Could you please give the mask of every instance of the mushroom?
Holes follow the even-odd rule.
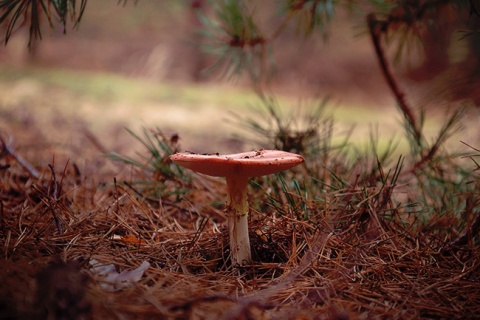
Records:
[[[275,173],[289,169],[303,162],[304,158],[299,155],[283,151],[275,150],[262,150],[226,155],[215,154],[211,155],[190,153],[177,153],[169,157],[173,162],[181,166],[202,174],[218,177],[225,177],[227,185],[227,197],[225,210],[227,215],[230,240],[231,261],[233,265],[241,265],[252,263],[250,244],[248,230],[248,214],[249,210],[247,198],[247,192],[248,178],[253,177],[267,175]]]

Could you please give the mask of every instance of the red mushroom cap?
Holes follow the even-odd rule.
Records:
[[[209,155],[190,153],[178,153],[169,157],[174,163],[202,174],[219,177],[226,177],[239,175],[244,176],[251,177],[267,175],[283,171],[291,168],[303,162],[304,158],[299,155],[283,151],[275,150],[265,150],[261,149],[255,151],[239,153],[238,154],[220,155],[217,154]]]

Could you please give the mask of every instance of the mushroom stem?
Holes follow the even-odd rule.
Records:
[[[228,224],[230,240],[230,246],[232,265],[238,265],[248,264],[252,262],[248,228],[248,215],[249,209],[247,197],[247,193],[248,177],[242,176],[226,176],[227,190],[226,212],[228,219]]]

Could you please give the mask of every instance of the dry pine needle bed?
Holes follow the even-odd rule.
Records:
[[[0,318],[21,319],[350,319],[472,319],[480,315],[480,257],[478,245],[471,236],[466,243],[455,243],[456,235],[416,229],[397,221],[379,218],[377,198],[366,195],[364,204],[353,208],[345,206],[346,201],[361,191],[355,188],[334,193],[324,193],[323,199],[296,199],[311,213],[308,219],[300,219],[285,202],[276,207],[265,205],[268,196],[262,191],[250,195],[250,235],[254,264],[242,267],[232,266],[229,261],[228,236],[222,201],[225,197],[225,184],[221,180],[197,176],[189,181],[159,176],[149,176],[129,166],[113,165],[105,158],[82,165],[75,161],[75,156],[52,146],[41,150],[7,149],[8,141],[4,136],[0,164]],[[157,197],[145,194],[144,187],[134,181],[162,184],[163,196]],[[91,144],[82,153],[98,154],[98,150]]]

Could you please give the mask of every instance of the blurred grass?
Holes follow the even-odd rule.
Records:
[[[140,104],[159,102],[175,103],[182,106],[193,107],[203,104],[213,104],[219,107],[228,105],[237,108],[247,105],[255,96],[251,93],[222,88],[220,92],[216,86],[189,85],[161,82],[151,82],[147,80],[130,78],[106,72],[84,72],[64,69],[44,68],[13,68],[6,66],[0,66],[0,79],[6,87],[24,80],[35,81],[46,94],[49,89],[60,89],[74,96],[85,97],[109,104],[114,104],[118,102]]]
[[[120,102],[139,105],[160,102],[175,103],[183,107],[195,107],[206,104],[215,106],[221,110],[235,110],[252,107],[258,100],[256,94],[249,90],[222,84],[203,84],[156,82],[140,79],[131,78],[111,73],[101,72],[85,72],[63,69],[30,67],[26,68],[16,68],[0,64],[0,79],[5,89],[26,80],[35,82],[46,95],[48,90],[59,89],[73,97],[87,97],[102,103],[99,107]],[[331,110],[336,120],[340,123],[348,124],[375,123],[383,123],[392,121],[390,115],[395,116],[396,110],[377,110],[378,106],[352,105],[343,105],[333,102]],[[296,107],[297,103],[288,97],[280,97],[281,108],[287,111]]]
[[[199,141],[188,141],[193,136],[200,140],[208,139],[208,135],[223,132],[222,137],[242,134],[242,129],[225,119],[233,118],[231,112],[256,117],[262,117],[258,96],[254,92],[228,84],[214,84],[210,83],[198,84],[175,82],[159,82],[122,76],[114,73],[77,71],[65,69],[30,67],[17,68],[6,65],[0,65],[0,106],[0,110],[12,110],[21,106],[37,117],[45,117],[49,110],[82,120],[90,124],[93,129],[117,123],[134,130],[142,126],[147,126],[173,129],[186,138],[187,148]],[[348,105],[334,99],[329,100],[327,111],[333,118],[335,131],[334,140],[342,141],[351,128],[354,132],[349,141],[358,146],[359,152],[367,152],[372,129],[378,133],[377,142],[379,149],[387,148],[393,137],[398,138],[400,153],[405,150],[401,121],[394,106]],[[280,111],[287,118],[301,108],[308,108],[308,103],[299,102],[299,98],[279,95],[278,99]],[[427,134],[436,131],[442,121],[431,116],[425,126]],[[222,146],[214,146],[209,143],[209,147],[222,150]],[[207,137],[200,137],[204,132]]]

